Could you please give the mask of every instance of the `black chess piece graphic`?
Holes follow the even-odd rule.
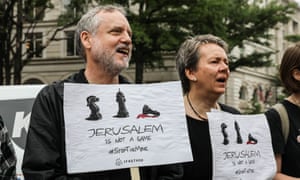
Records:
[[[152,110],[148,105],[144,105],[143,108],[143,114],[146,114],[151,115],[152,114],[153,116],[157,116],[156,117],[160,115],[160,112],[156,111],[157,110]]]
[[[248,135],[248,139],[247,144],[257,144],[258,140],[257,142],[257,139],[252,136],[250,132]]]
[[[90,113],[89,117],[86,118],[86,120],[97,120],[102,119],[102,115],[99,112],[100,109],[99,106],[95,103],[99,101],[99,98],[93,95],[92,95],[88,97],[87,98],[87,105],[90,109],[91,112]]]
[[[237,135],[237,142],[238,144],[242,144],[243,142],[240,132],[240,128],[237,122],[235,120],[234,124]]]
[[[222,133],[224,138],[223,143],[225,145],[229,144],[228,134],[225,129],[227,128],[227,125],[224,123],[221,124]]]
[[[117,115],[113,116],[114,117],[122,118],[129,117],[129,114],[125,105],[125,103],[126,99],[124,94],[120,91],[120,88],[116,95],[116,102],[118,102],[118,105],[119,109]]]
[[[156,110],[152,110],[149,106],[145,104],[143,107],[142,114],[140,114],[136,117],[139,118],[141,118],[152,117],[152,118],[160,116],[160,112],[159,112]]]

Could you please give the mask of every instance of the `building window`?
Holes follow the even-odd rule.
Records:
[[[295,21],[294,20],[292,24],[293,26],[293,33],[298,33],[298,23]]]
[[[25,34],[26,40],[26,48],[27,58],[42,57],[42,33],[27,33],[29,34]]]
[[[25,12],[24,15],[25,21],[29,22],[33,22],[37,20],[40,21],[41,19],[42,21],[45,16],[45,11],[46,7],[43,5],[39,5],[36,3],[31,2],[33,1],[25,0],[24,3],[24,8]]]
[[[65,32],[66,38],[66,55],[69,56],[77,56],[79,55],[76,49],[76,43],[75,32],[73,31],[67,31]]]
[[[246,100],[248,99],[248,90],[246,86],[244,85],[243,84],[240,88],[239,93],[239,99]]]

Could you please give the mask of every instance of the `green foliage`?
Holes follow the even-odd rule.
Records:
[[[262,105],[258,100],[252,99],[251,101],[251,105],[248,109],[247,108],[243,114],[258,114],[263,112]]]
[[[23,16],[26,23],[37,23],[35,22],[40,21],[44,19],[46,9],[50,9],[54,8],[54,6],[51,2],[50,0],[24,0],[24,4]]]
[[[230,57],[232,61],[231,60],[230,67],[231,71],[234,71],[236,68],[244,66],[253,67],[260,67],[269,66],[272,64],[272,60],[268,58],[273,54],[272,50],[271,52],[258,52],[256,51],[251,54],[247,55],[241,54],[241,57],[238,58],[233,56],[231,57]]]
[[[75,25],[79,20],[81,16],[85,11],[87,7],[85,4],[87,1],[87,3],[91,3],[91,0],[75,0],[77,1],[71,0],[69,5],[65,6],[66,9],[62,15],[58,18],[58,23],[57,21],[58,26],[64,26],[69,25],[67,26]]]
[[[29,59],[23,57],[27,56],[22,53],[22,43],[26,43],[26,38],[23,34],[35,32],[34,31],[37,23],[43,20],[46,10],[54,7],[50,0],[25,0],[24,1],[14,0],[0,1],[0,55],[0,85],[6,84],[7,85],[11,84],[11,79],[13,76],[13,84],[21,84],[21,74],[23,66],[27,63]],[[34,52],[39,54],[42,50],[41,48],[40,52]]]
[[[187,36],[193,35],[210,33],[221,37],[229,43],[230,50],[236,47],[244,49],[245,42],[254,43],[265,46],[270,46],[268,40],[272,37],[268,32],[269,29],[274,27],[277,23],[287,23],[289,19],[289,15],[293,13],[297,5],[291,2],[286,5],[279,4],[275,1],[265,5],[258,4],[261,1],[256,1],[240,0],[178,0],[174,1],[166,0],[149,0],[145,1],[139,0],[97,0],[98,4],[117,3],[122,5],[128,9],[128,18],[131,24],[134,34],[133,38],[134,48],[133,56],[131,62],[136,64],[136,82],[143,82],[143,67],[156,67],[163,64],[162,57],[162,52],[169,51],[176,51]],[[271,54],[276,52],[263,52],[257,51],[248,55],[243,54],[236,57],[231,57],[231,67],[233,71],[238,67],[243,66],[256,67],[269,66],[271,62],[269,58]],[[64,24],[77,21],[80,16],[86,9],[85,0],[69,0],[71,2],[65,15],[60,18],[60,24]],[[76,16],[72,15],[76,7]]]
[[[289,15],[293,13],[296,8],[296,4],[278,5],[275,1],[270,3],[264,7],[261,7],[255,4],[248,4],[246,0],[234,0],[232,6],[231,12],[228,17],[227,35],[228,42],[232,48],[236,46],[242,49],[244,48],[244,42],[256,43],[257,44],[268,47],[270,45],[268,40],[273,37],[267,33],[269,29],[274,27],[278,23],[287,23],[289,19]],[[276,53],[276,51],[259,52],[257,51],[252,54],[245,56],[242,55],[242,58],[235,57],[231,57],[233,61],[230,65],[233,71],[238,67],[242,66],[255,67],[269,66],[271,61],[269,58],[271,54]]]
[[[285,36],[285,38],[286,40],[292,42],[296,42],[300,41],[300,35],[296,34],[292,35]]]
[[[282,101],[289,96],[288,93],[283,90],[282,94],[279,94],[277,98],[277,102],[281,102]]]

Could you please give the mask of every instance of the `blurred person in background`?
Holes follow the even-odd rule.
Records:
[[[270,109],[265,113],[268,120],[271,132],[273,148],[277,165],[277,173],[274,179],[277,180],[293,180],[300,179],[300,41],[294,45],[290,47],[285,51],[281,61],[279,72],[281,81],[286,90],[289,94],[289,96],[281,102],[287,113],[287,119],[289,123],[287,139],[285,140],[283,129],[281,122],[281,118],[278,112],[273,108]]]
[[[7,129],[1,116],[0,117],[0,179],[3,180],[15,180],[16,178],[16,161],[17,163],[15,151],[12,143]]]

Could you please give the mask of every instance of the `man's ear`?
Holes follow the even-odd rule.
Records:
[[[185,74],[187,78],[191,81],[197,82],[195,81],[197,81],[197,77],[195,76],[195,72],[193,70],[189,69],[186,68],[185,70]]]
[[[85,48],[85,49],[89,49],[91,46],[91,37],[89,32],[85,31],[83,31],[82,33],[81,31],[80,37],[82,44]]]
[[[292,72],[292,75],[295,80],[300,81],[300,70],[296,68],[296,70],[295,68]]]

